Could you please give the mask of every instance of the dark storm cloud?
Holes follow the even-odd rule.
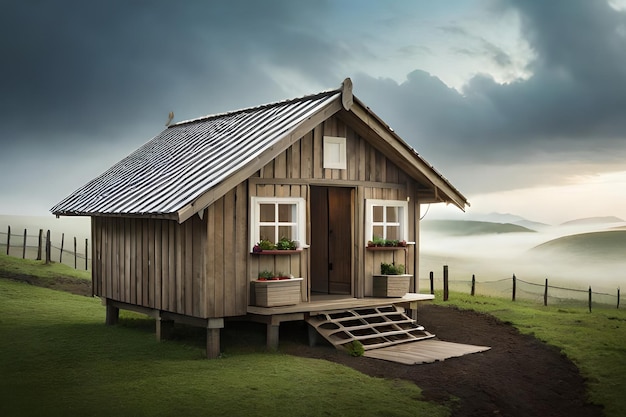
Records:
[[[530,78],[503,85],[496,83],[489,75],[476,75],[465,87],[461,93],[449,88],[437,78],[423,71],[413,71],[400,86],[391,81],[360,76],[355,84],[366,102],[372,102],[376,111],[421,152],[437,161],[446,161],[446,166],[488,163],[531,162],[537,158],[557,159],[568,153],[584,160],[609,161],[622,157],[626,152],[626,16],[600,1],[575,0],[510,0],[505,3],[518,11],[522,24],[522,35],[530,46],[535,56],[529,64]],[[510,63],[510,57],[493,45],[485,43],[494,61],[504,66]]]
[[[26,140],[44,142],[53,136],[64,137],[60,141],[113,139],[124,131],[131,132],[139,124],[151,124],[156,127],[151,133],[157,133],[164,125],[169,110],[175,110],[178,117],[195,117],[208,113],[236,108],[243,102],[248,105],[284,97],[279,86],[259,67],[268,62],[288,68],[298,64],[301,72],[323,78],[329,71],[311,56],[331,57],[338,49],[320,39],[312,26],[308,32],[292,23],[301,13],[315,21],[318,10],[324,10],[324,4],[294,6],[292,1],[248,2],[236,1],[179,3],[168,1],[133,2],[121,1],[92,2],[76,1],[15,1],[4,5],[0,19],[0,52],[3,57],[0,106],[4,136],[20,136]]]

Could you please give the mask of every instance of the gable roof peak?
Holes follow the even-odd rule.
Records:
[[[277,101],[255,106],[246,107],[241,109],[219,113],[211,114],[170,124],[168,128],[189,124],[211,120],[244,113],[256,112],[262,110],[289,105],[295,103],[314,100],[336,94],[342,92],[342,103],[347,111],[353,103],[352,92],[352,81],[347,77],[339,88],[326,90],[316,93],[294,98]]]

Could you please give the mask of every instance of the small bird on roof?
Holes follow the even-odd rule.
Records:
[[[168,120],[166,124],[165,125],[165,126],[169,126],[171,123],[174,117],[174,112],[172,111],[170,111],[168,116]]]

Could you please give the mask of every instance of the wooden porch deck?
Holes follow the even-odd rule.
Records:
[[[417,312],[418,302],[426,301],[434,299],[434,295],[428,294],[408,293],[401,297],[373,297],[357,298],[342,296],[312,295],[310,302],[302,302],[294,305],[275,307],[269,307],[247,306],[248,320],[267,324],[267,348],[273,350],[278,349],[279,339],[279,327],[281,322],[305,320],[309,316],[323,312],[346,310],[358,308],[394,305],[407,309],[412,319],[417,321]]]
[[[402,306],[406,308],[413,309],[417,308],[417,302],[430,300],[434,299],[434,295],[428,294],[412,293],[408,293],[401,297],[375,297],[355,298],[342,295],[312,295],[310,302],[303,302],[293,305],[277,307],[268,307],[248,306],[247,309],[248,314],[265,316],[281,314],[314,313],[336,310],[380,306],[392,304]]]

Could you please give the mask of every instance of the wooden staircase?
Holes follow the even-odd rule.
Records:
[[[436,336],[431,334],[404,313],[404,309],[392,305],[386,306],[358,308],[352,309],[321,312],[309,317],[306,321],[322,336],[337,348],[342,348],[356,340],[362,344],[365,350],[381,348],[403,343],[432,338]]]

